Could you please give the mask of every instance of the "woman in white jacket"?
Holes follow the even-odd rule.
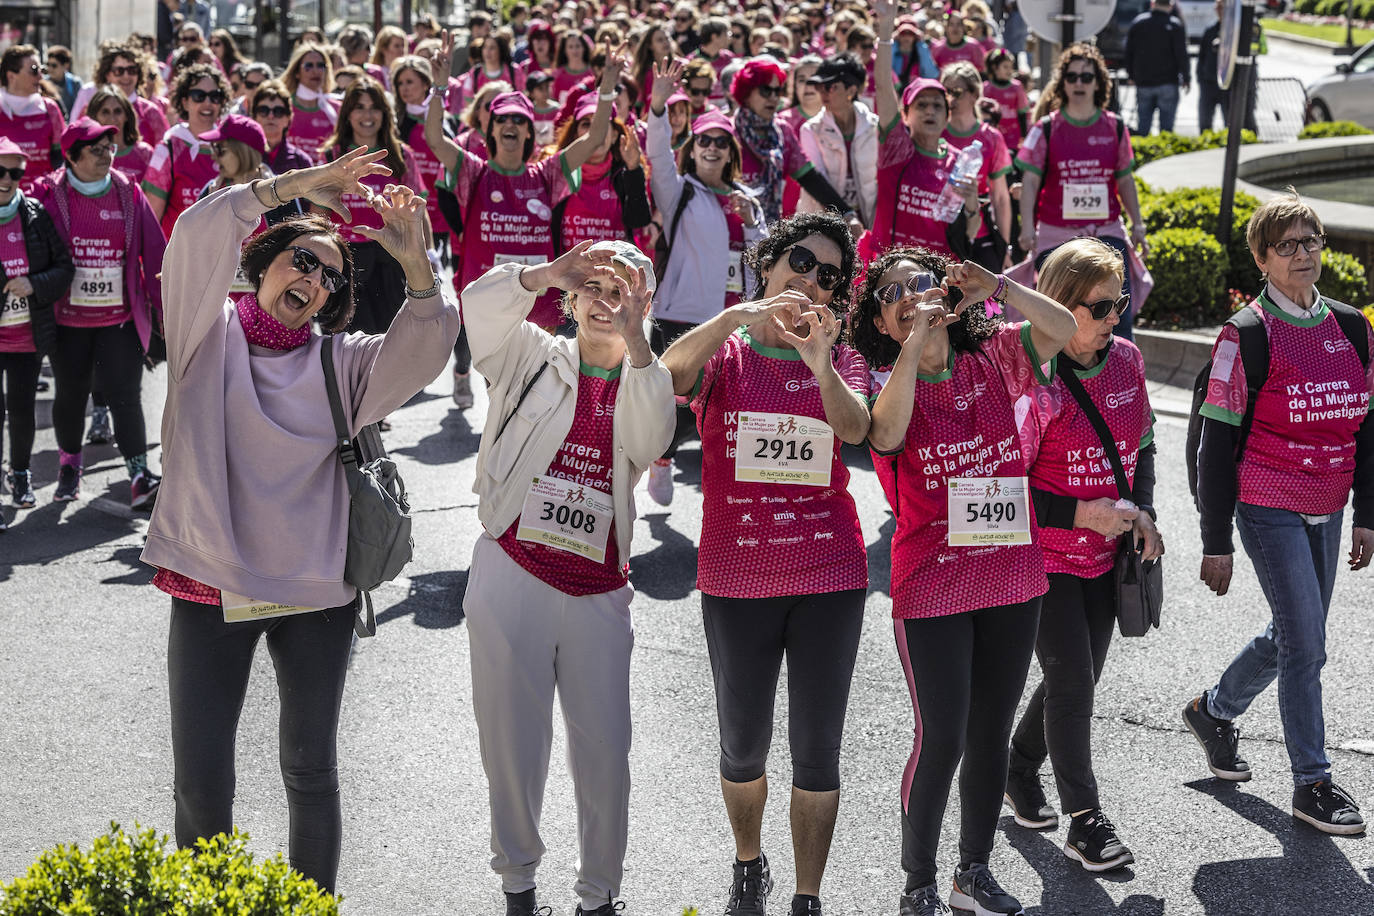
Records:
[[[823,110],[803,123],[799,135],[803,152],[844,199],[851,211],[847,216],[852,230],[872,228],[877,194],[878,116],[858,99],[867,79],[864,65],[853,55],[846,53],[827,59],[808,81],[821,91]],[[798,205],[798,212],[817,212],[824,207],[803,190]]]
[[[538,831],[552,736],[552,706],[556,687],[564,716],[578,812],[577,913],[610,916],[617,905],[628,833],[630,722],[629,669],[633,635],[628,564],[635,511],[633,488],[647,466],[668,447],[675,419],[671,375],[652,352],[643,329],[656,283],[652,266],[634,245],[620,241],[582,242],[553,262],[536,266],[501,264],[466,287],[462,293],[474,366],[489,383],[490,405],[478,455],[475,484],[483,532],[474,549],[464,604],[470,634],[473,698],[489,792],[494,870],[501,876],[509,916],[536,914],[535,873],[544,848]],[[565,290],[564,309],[578,324],[574,340],[552,335],[525,319],[545,288]]]

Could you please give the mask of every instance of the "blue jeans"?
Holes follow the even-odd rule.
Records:
[[[1237,505],[1237,522],[1241,541],[1252,562],[1273,615],[1269,625],[1236,656],[1206,698],[1211,715],[1230,720],[1244,713],[1256,696],[1277,678],[1281,721],[1296,786],[1330,778],[1330,762],[1326,752],[1320,673],[1326,660],[1325,628],[1339,556],[1343,511],[1331,515],[1326,521],[1312,525],[1295,512],[1241,503]]]
[[[1161,132],[1173,131],[1180,93],[1178,84],[1167,84],[1153,87],[1137,87],[1136,93],[1137,98],[1138,129],[1136,133],[1140,136],[1148,136],[1151,130],[1156,109],[1159,114]]]
[[[1003,47],[1016,57],[1024,53],[1029,30],[1027,24],[1018,9],[1013,11],[1008,15],[1003,24]]]

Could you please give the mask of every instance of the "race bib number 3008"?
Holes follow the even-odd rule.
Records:
[[[830,485],[834,436],[833,430],[823,421],[810,417],[771,413],[739,412],[736,448],[735,481],[797,484],[824,487]]]
[[[950,479],[948,483],[948,542],[950,546],[1014,545],[1031,543],[1029,510],[1027,500],[1028,482],[1026,477],[998,477],[984,478],[967,477]]]
[[[582,556],[598,564],[604,562],[607,542],[614,511],[610,495],[594,488],[554,477],[536,477],[533,481],[524,501],[516,533],[517,540],[537,543]]]

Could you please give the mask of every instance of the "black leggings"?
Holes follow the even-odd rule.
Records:
[[[332,893],[335,889],[342,835],[336,748],[339,715],[353,631],[353,605],[313,613],[248,622],[224,623],[222,609],[173,597],[168,652],[174,779],[176,840],[180,847],[191,847],[196,840],[233,829],[235,734],[247,688],[255,645],[264,634],[275,667],[280,702],[279,759],[289,807],[289,865]]]
[[[739,600],[702,594],[703,618],[714,682],[721,741],[720,774],[728,782],[750,782],[764,775],[772,735],[775,694],[784,653],[788,661],[789,737],[795,788],[816,793],[840,788],[839,755],[848,697],[862,624],[866,589],[856,589],[822,594]]]
[[[36,428],[35,405],[41,358],[37,353],[0,353],[0,446],[3,446],[3,427],[7,418],[10,432],[10,470],[21,472],[29,470]]]
[[[463,375],[470,374],[472,363],[471,351],[466,333],[465,325],[462,325],[453,349],[455,364],[455,371]]]
[[[1112,570],[1096,578],[1086,579],[1066,574],[1049,574],[1049,590],[1044,597],[1035,652],[1043,669],[1043,680],[1036,688],[1012,740],[1011,769],[1026,772],[1037,772],[1048,755],[1051,759],[1063,811],[1071,813],[1100,807],[1097,785],[1092,767],[1091,738],[1095,686],[1103,669],[1115,626],[1115,589]]]
[[[657,320],[652,327],[650,343],[654,353],[661,356],[674,341],[698,325],[694,324],[664,320]],[[697,435],[696,416],[688,405],[679,405],[676,409],[676,424],[673,439],[663,458],[673,459],[681,443]]]
[[[937,617],[896,621],[896,637],[915,711],[915,741],[904,773],[902,788],[902,865],[907,874],[908,891],[934,883],[938,843],[953,775],[963,758],[959,784],[961,813],[960,866],[988,862],[1006,783],[1009,738],[1017,705],[1023,690],[1035,639],[1040,600]]]
[[[93,385],[105,395],[113,420],[117,447],[126,460],[147,452],[146,429],[141,402],[141,385],[144,369],[144,353],[133,321],[121,325],[96,328],[58,326],[56,350],[51,359],[56,384],[52,411],[54,430],[59,448],[66,453],[79,454],[82,449],[87,400]]]
[[[354,293],[356,309],[348,330],[371,334],[385,334],[405,300],[405,276],[403,268],[378,242],[350,243],[354,261]]]

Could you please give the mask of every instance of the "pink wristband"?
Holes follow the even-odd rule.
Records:
[[[1007,290],[1007,278],[1005,274],[999,274],[997,288],[989,298],[999,302],[1005,302],[1005,294]]]

